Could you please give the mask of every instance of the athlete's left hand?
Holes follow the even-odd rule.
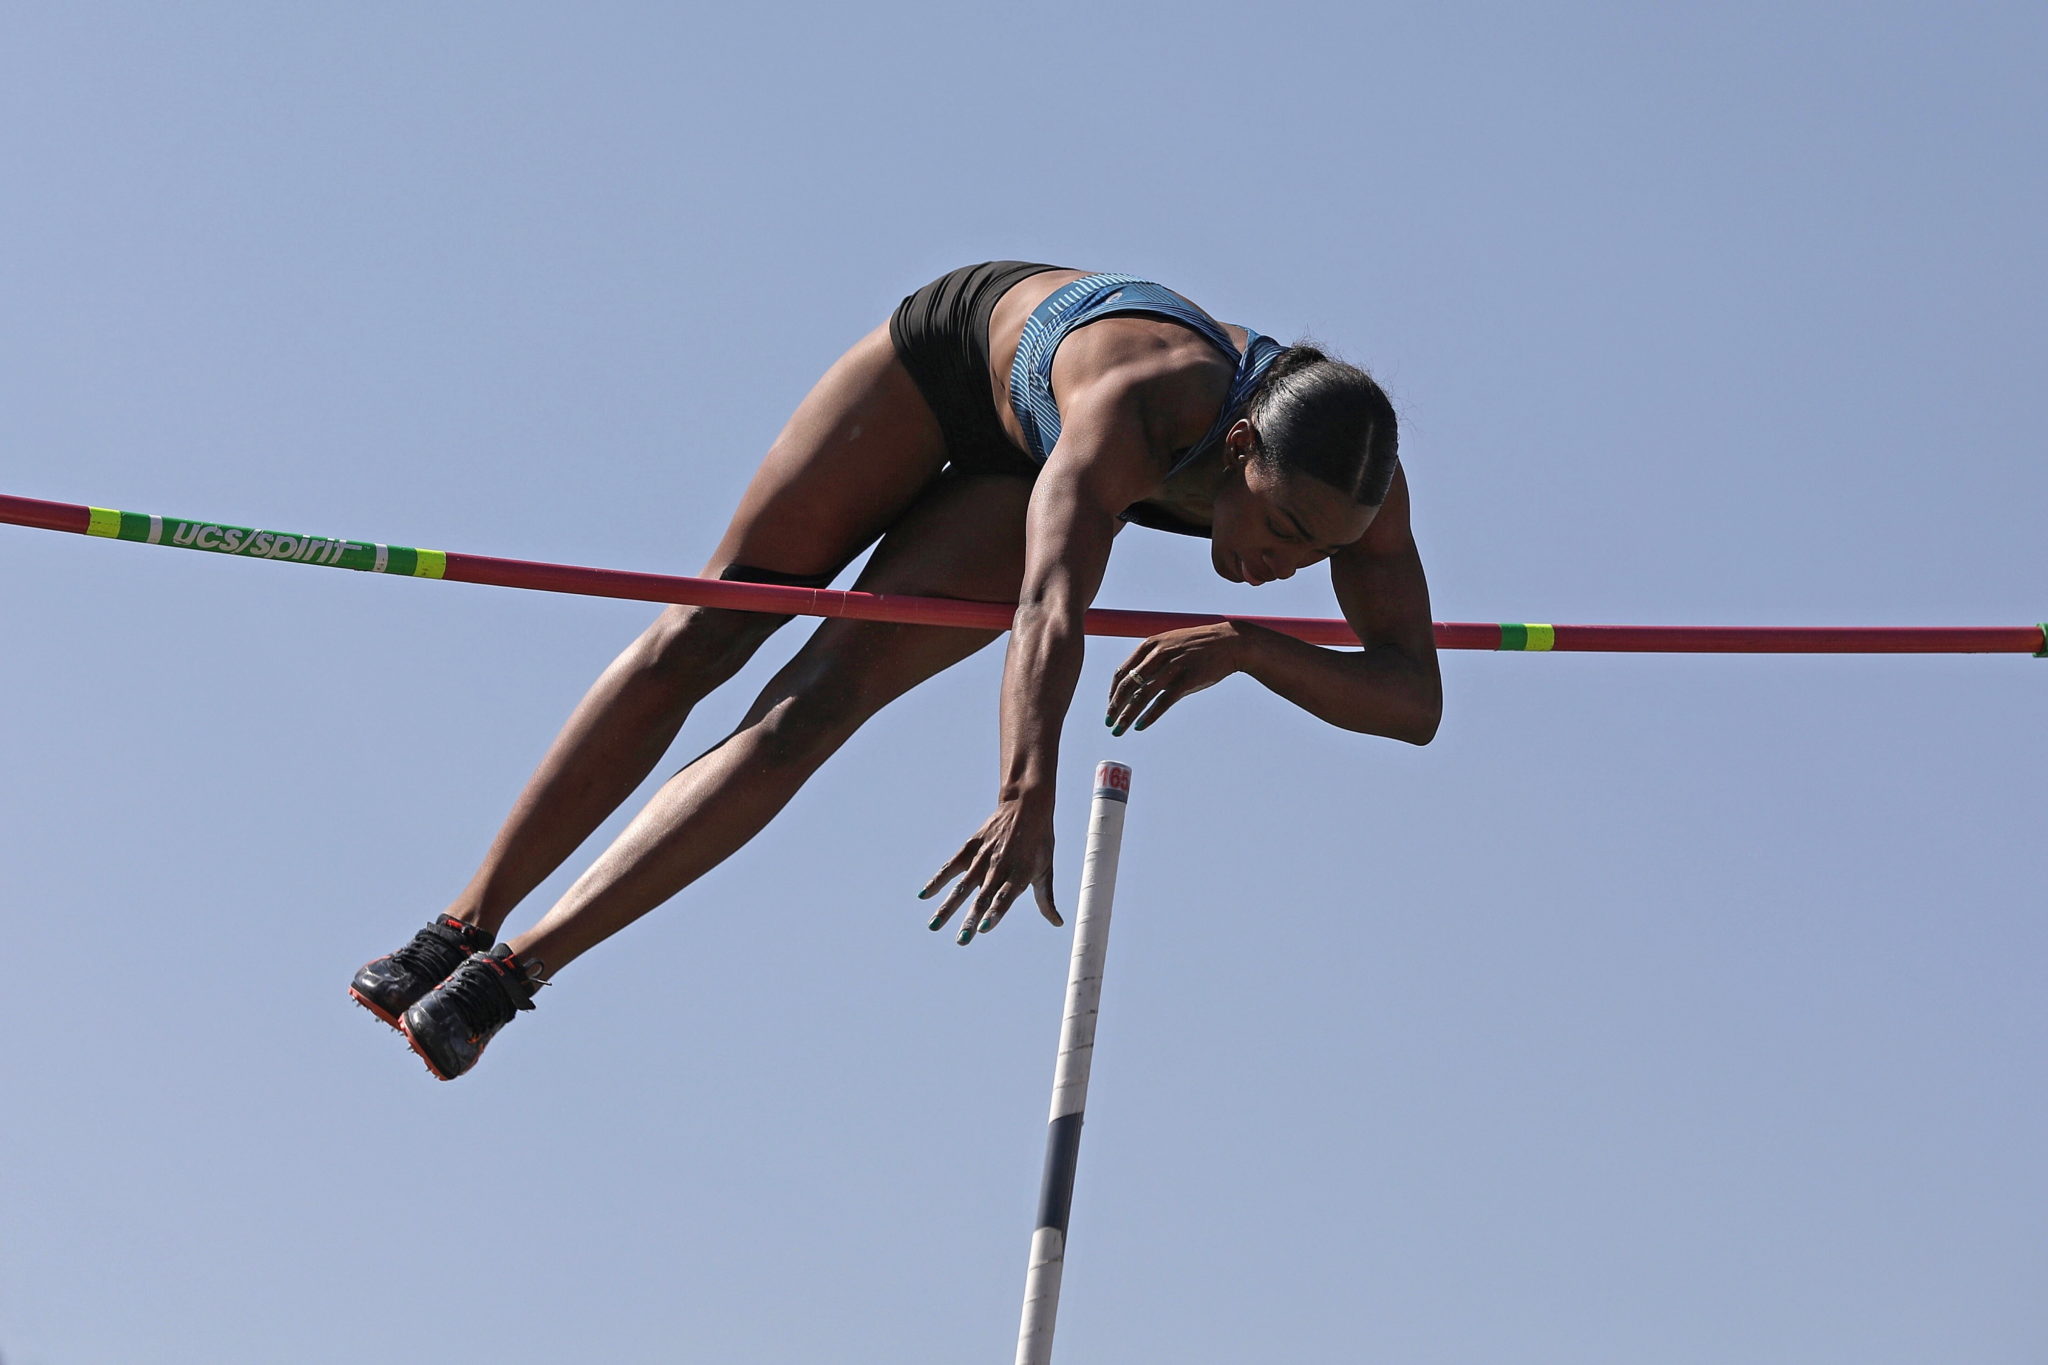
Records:
[[[1116,670],[1105,722],[1118,737],[1130,729],[1144,730],[1180,699],[1213,685],[1241,669],[1247,641],[1247,629],[1236,622],[1226,621],[1169,632],[1149,638]]]

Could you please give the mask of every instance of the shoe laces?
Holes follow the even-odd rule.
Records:
[[[451,970],[449,960],[452,956],[458,966],[469,951],[460,943],[460,933],[437,922],[421,930],[414,938],[391,954],[392,965],[420,975],[437,974],[444,975]]]
[[[503,1025],[511,1020],[517,1011],[534,1009],[531,999],[532,990],[542,983],[526,977],[521,963],[480,953],[468,961],[442,984],[441,991],[476,1031]],[[528,988],[522,992],[513,983],[514,978]]]

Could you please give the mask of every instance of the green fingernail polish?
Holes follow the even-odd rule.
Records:
[[[939,930],[942,926],[945,918],[942,914],[934,917],[928,924],[928,929],[935,931]]]
[[[974,934],[974,929],[970,926],[959,933],[957,940],[958,944],[964,946],[970,942]]]

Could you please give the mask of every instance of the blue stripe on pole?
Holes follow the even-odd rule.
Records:
[[[1049,1126],[1045,1166],[1036,1226],[1040,1228],[1052,1227],[1065,1236],[1068,1228],[1083,1118],[1084,1114],[1074,1113],[1052,1120]]]

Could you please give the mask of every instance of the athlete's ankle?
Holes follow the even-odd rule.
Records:
[[[517,905],[517,898],[497,903],[466,892],[454,900],[443,912],[447,917],[478,929],[489,941],[496,942],[505,922]]]
[[[529,945],[529,941],[537,941],[537,935],[531,933],[505,940],[504,946],[508,948],[513,959],[522,964],[533,977],[544,982],[551,979],[557,963],[543,952],[537,951]]]

